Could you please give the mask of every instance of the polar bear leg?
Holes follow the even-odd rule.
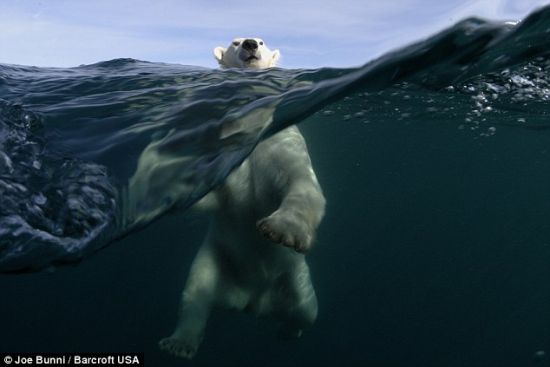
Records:
[[[259,220],[256,224],[260,233],[270,241],[281,244],[303,253],[309,250],[314,239],[315,232],[323,216],[326,202],[312,166],[304,138],[296,127],[292,126],[282,131],[263,142],[257,147],[253,157],[255,167],[262,175],[268,179],[282,199],[278,209],[268,216]]]
[[[304,260],[296,266],[297,267],[290,278],[288,286],[290,290],[291,295],[280,317],[281,323],[279,332],[279,336],[284,339],[291,339],[301,337],[303,330],[313,325],[317,317],[318,309],[318,305],[316,295],[311,280],[308,266]]]
[[[205,242],[201,247],[192,265],[188,279],[182,295],[179,311],[179,316],[176,328],[172,335],[159,341],[159,347],[163,350],[176,356],[191,359],[195,354],[202,340],[207,321],[215,299],[218,280],[218,269],[210,246],[208,237]]]

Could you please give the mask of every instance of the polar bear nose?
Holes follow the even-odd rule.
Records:
[[[243,49],[247,50],[248,51],[254,51],[258,49],[258,44],[256,40],[252,39],[246,39],[243,43],[242,45]]]

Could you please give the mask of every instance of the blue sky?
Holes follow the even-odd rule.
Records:
[[[360,65],[390,50],[428,36],[468,16],[478,16],[492,19],[519,20],[536,8],[550,4],[550,0],[310,0],[303,1],[291,0],[264,1],[258,0],[133,0],[0,0],[0,63],[20,64],[42,66],[73,66],[121,57],[130,57],[144,60],[217,67],[211,51],[216,46],[226,46],[232,38],[240,36],[262,37],[270,48],[280,48],[282,55],[281,66],[289,68],[331,66],[343,67]]]

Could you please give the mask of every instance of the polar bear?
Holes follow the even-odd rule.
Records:
[[[197,204],[198,208],[213,211],[208,233],[192,264],[181,299],[178,322],[172,335],[159,341],[160,348],[177,356],[190,359],[194,356],[202,340],[208,317],[213,308],[220,307],[252,312],[259,316],[274,316],[280,323],[280,335],[286,338],[299,337],[304,329],[313,323],[317,316],[317,301],[304,253],[308,251],[315,237],[316,230],[324,214],[325,199],[313,169],[304,138],[296,127],[292,125],[259,144],[245,161],[228,176],[223,186],[210,193]],[[217,47],[213,53],[222,67],[250,68],[259,69],[276,66],[280,51],[270,51],[262,40],[257,38],[235,38],[228,48]]]

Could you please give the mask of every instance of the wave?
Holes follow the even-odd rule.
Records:
[[[494,124],[505,124],[525,128],[547,129],[550,76],[549,52],[550,10],[548,6],[532,14],[517,25],[470,18],[425,40],[385,55],[361,67],[344,69],[324,68],[312,70],[219,70],[125,59],[119,59],[71,68],[42,68],[14,65],[0,65],[0,272],[29,271],[77,260],[173,210],[184,210],[222,182],[232,170],[242,162],[260,141],[315,114],[321,114],[336,122],[352,118],[381,119],[388,122],[405,119],[448,120],[449,113],[465,115],[459,128],[474,131],[481,128],[489,113],[499,118],[481,134],[494,135]],[[504,113],[519,108],[531,117],[520,122],[515,114]]]

